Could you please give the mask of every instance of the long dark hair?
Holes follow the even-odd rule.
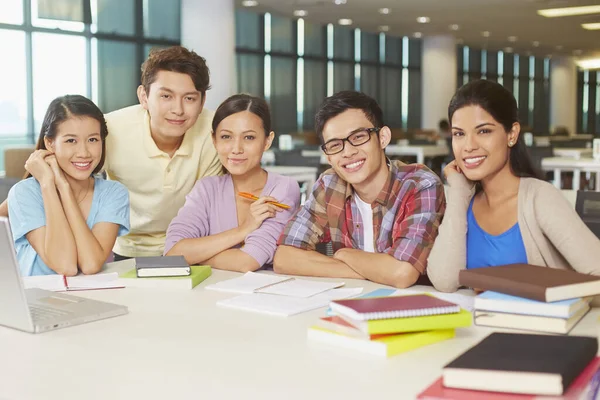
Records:
[[[517,103],[513,95],[508,90],[498,83],[486,80],[476,80],[463,85],[455,94],[450,102],[448,109],[448,120],[452,121],[453,114],[458,110],[467,106],[478,106],[483,109],[502,125],[507,133],[511,130],[514,123],[519,122],[518,117],[518,108]],[[511,147],[509,159],[510,167],[513,174],[518,177],[529,177],[541,179],[541,173],[534,168],[530,158],[524,141],[519,133],[516,143]]]
[[[103,167],[105,159],[105,151],[106,149],[105,140],[108,134],[108,128],[103,113],[92,101],[81,95],[66,95],[54,99],[50,104],[46,112],[36,146],[36,150],[47,150],[44,139],[47,138],[53,140],[55,139],[59,125],[63,122],[73,117],[89,117],[97,120],[100,124],[100,133],[102,144],[102,152],[100,161],[92,173],[95,174],[101,171]],[[27,171],[25,178],[32,176]]]

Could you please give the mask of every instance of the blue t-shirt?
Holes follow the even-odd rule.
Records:
[[[26,238],[27,233],[46,225],[46,220],[40,184],[33,178],[29,178],[19,182],[12,187],[8,195],[9,219],[20,269],[23,276],[55,274],[38,255]],[[95,182],[92,203],[86,223],[91,230],[96,223],[103,222],[109,222],[119,225],[118,237],[127,234],[130,227],[130,215],[129,194],[125,186],[118,182],[96,178]]]
[[[517,263],[527,263],[527,257],[518,222],[508,230],[499,235],[492,235],[484,231],[478,224],[472,211],[473,199],[468,207],[467,258],[467,269],[492,266],[496,266]]]

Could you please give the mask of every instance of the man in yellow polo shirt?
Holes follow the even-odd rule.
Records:
[[[118,238],[114,247],[115,261],[130,257],[163,255],[167,227],[185,201],[185,197],[191,190],[197,180],[205,176],[218,175],[222,168],[211,138],[211,124],[214,112],[203,109],[209,84],[209,70],[203,58],[179,45],[163,49],[153,50],[142,66],[142,84],[136,89],[140,104],[115,111],[105,115],[109,133],[106,139],[105,170],[109,179],[121,182],[128,188],[130,196],[130,234]],[[7,201],[0,204],[0,216],[8,216]]]
[[[211,123],[214,112],[203,109],[209,84],[209,71],[204,59],[195,53],[179,46],[169,48],[152,51],[142,66],[141,84],[137,91],[140,104],[112,112],[106,115],[109,133],[107,137],[105,168],[108,178],[123,183],[130,191],[131,219],[131,229],[129,234],[118,238],[114,248],[115,260],[139,256],[162,256],[167,227],[185,201],[185,197],[191,190],[197,180],[205,176],[216,175],[221,171],[221,165],[211,139]]]

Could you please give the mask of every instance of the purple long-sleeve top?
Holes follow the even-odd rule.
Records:
[[[238,227],[236,203],[236,196],[231,175],[227,174],[222,176],[213,176],[204,178],[198,181],[186,198],[185,203],[168,227],[164,252],[165,255],[177,242],[184,239],[203,237],[220,233]],[[244,245],[239,249],[255,259],[261,266],[272,262],[277,246],[277,242],[286,224],[293,215],[299,206],[300,194],[298,183],[292,178],[273,173],[268,173],[267,181],[260,196],[272,196],[280,202],[291,206],[290,209],[278,212],[275,217],[266,219],[260,227],[247,236]]]

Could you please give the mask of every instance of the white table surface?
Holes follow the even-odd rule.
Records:
[[[589,157],[585,157],[577,159],[569,157],[548,157],[542,159],[541,166],[543,170],[550,171],[554,171],[554,185],[561,190],[561,171],[573,171],[573,189],[577,191],[580,187],[580,172],[586,172],[595,173],[595,191],[600,191],[600,161]]]
[[[393,156],[417,156],[417,163],[424,164],[426,157],[444,156],[449,154],[449,149],[445,144],[443,145],[388,145],[386,148],[386,154]]]
[[[579,159],[583,157],[588,157],[589,159],[592,155],[592,148],[554,148],[553,151],[555,157],[567,157]]]
[[[130,307],[128,315],[36,335],[0,327],[0,399],[186,399],[191,398],[214,399],[370,399],[379,398],[412,399],[440,376],[442,367],[490,333],[492,329],[477,327],[458,329],[456,338],[401,354],[387,359],[313,342],[306,341],[307,328],[324,314],[325,308],[291,317],[283,318],[217,307],[216,301],[236,295],[205,290],[203,286],[240,275],[232,272],[213,271],[213,275],[192,291],[165,291],[133,288],[77,292],[79,296],[118,303]],[[574,329],[573,334],[596,336],[596,321],[600,311],[594,309]],[[347,287],[363,287],[366,292],[383,286],[366,281],[346,280]]]

